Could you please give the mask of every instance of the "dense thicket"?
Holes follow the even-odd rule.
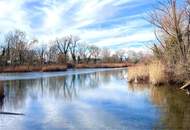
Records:
[[[156,27],[155,34],[157,39],[159,43],[155,43],[152,48],[155,57],[160,60],[166,65],[166,69],[167,73],[170,77],[176,81],[182,82],[190,79],[190,0],[186,1],[186,2],[179,0],[167,0],[163,2],[160,2],[158,6],[154,11],[150,13],[150,22]]]

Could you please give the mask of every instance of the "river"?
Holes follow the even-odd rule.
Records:
[[[127,68],[121,69],[89,69],[71,70],[64,72],[60,72],[42,73],[38,72],[30,73],[22,73],[0,74],[0,112],[20,113],[24,115],[6,114],[0,114],[0,130],[154,130],[161,130],[165,129],[170,130],[186,130],[190,129],[190,97],[173,86],[166,86],[156,87],[149,85],[131,85],[127,83]]]

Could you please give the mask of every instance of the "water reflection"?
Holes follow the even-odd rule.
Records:
[[[64,100],[70,101],[78,97],[79,93],[84,90],[90,89],[94,89],[98,87],[102,84],[109,83],[111,79],[112,76],[115,76],[123,74],[123,76],[125,71],[121,70],[119,72],[115,73],[115,71],[101,72],[97,72],[90,74],[78,74],[59,77],[44,78],[27,80],[18,80],[4,81],[0,81],[0,97],[1,109],[5,108],[4,105],[6,106],[6,109],[13,110],[21,108],[24,106],[26,101],[29,96],[33,99],[45,98],[50,97],[55,99],[60,98]],[[101,78],[101,83],[100,81]]]
[[[165,86],[157,87],[149,85],[142,85],[137,84],[135,85],[129,84],[129,88],[133,91],[136,92],[141,91],[141,92],[146,90],[149,91],[150,99],[158,108],[161,112],[160,120],[155,127],[155,129],[164,129],[181,130],[185,130],[190,129],[190,98],[183,92],[179,91],[177,87],[175,86]]]
[[[0,111],[1,111],[3,106],[4,100],[4,89],[2,85],[2,82],[0,82]]]
[[[27,115],[22,117],[8,116],[4,116],[0,115],[0,129],[2,130],[13,129],[18,130],[22,129],[25,130],[57,129],[66,129],[72,130],[77,129],[81,130],[88,129],[100,130],[111,129],[131,129],[135,130],[144,129],[161,129],[183,130],[190,129],[189,119],[190,121],[190,99],[185,93],[178,91],[173,87],[164,86],[162,87],[156,87],[148,85],[135,85],[127,84],[125,78],[127,73],[127,69],[109,70],[111,71],[88,73],[90,74],[77,74],[55,77],[43,78],[27,80],[20,80],[0,81],[0,111],[5,111],[23,113]]]

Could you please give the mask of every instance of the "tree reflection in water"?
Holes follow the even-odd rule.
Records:
[[[0,111],[2,111],[4,100],[4,89],[2,85],[2,82],[0,80]]]
[[[125,73],[121,70],[116,73],[113,71],[97,72],[89,74],[77,74],[59,77],[44,78],[27,80],[19,80],[1,81],[0,84],[0,109],[1,109],[5,108],[3,106],[7,107],[4,109],[12,110],[16,110],[23,107],[26,104],[27,96],[29,96],[33,99],[43,98],[45,99],[48,97],[54,98],[56,101],[56,98],[61,98],[66,101],[71,101],[76,98],[77,98],[81,91],[85,89],[94,89],[98,87],[103,83],[109,83],[113,75],[118,76]]]

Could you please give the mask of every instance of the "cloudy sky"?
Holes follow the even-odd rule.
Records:
[[[102,47],[108,47],[114,49],[119,49],[124,48],[136,50],[144,50],[144,45],[151,43],[155,38],[153,32],[153,27],[144,19],[147,17],[147,13],[155,4],[155,0],[0,0],[0,32],[5,33],[11,30],[18,29],[26,32],[30,38],[38,38],[40,42],[46,42],[50,40],[70,34],[74,35],[78,35],[82,40],[89,44],[93,44]]]

